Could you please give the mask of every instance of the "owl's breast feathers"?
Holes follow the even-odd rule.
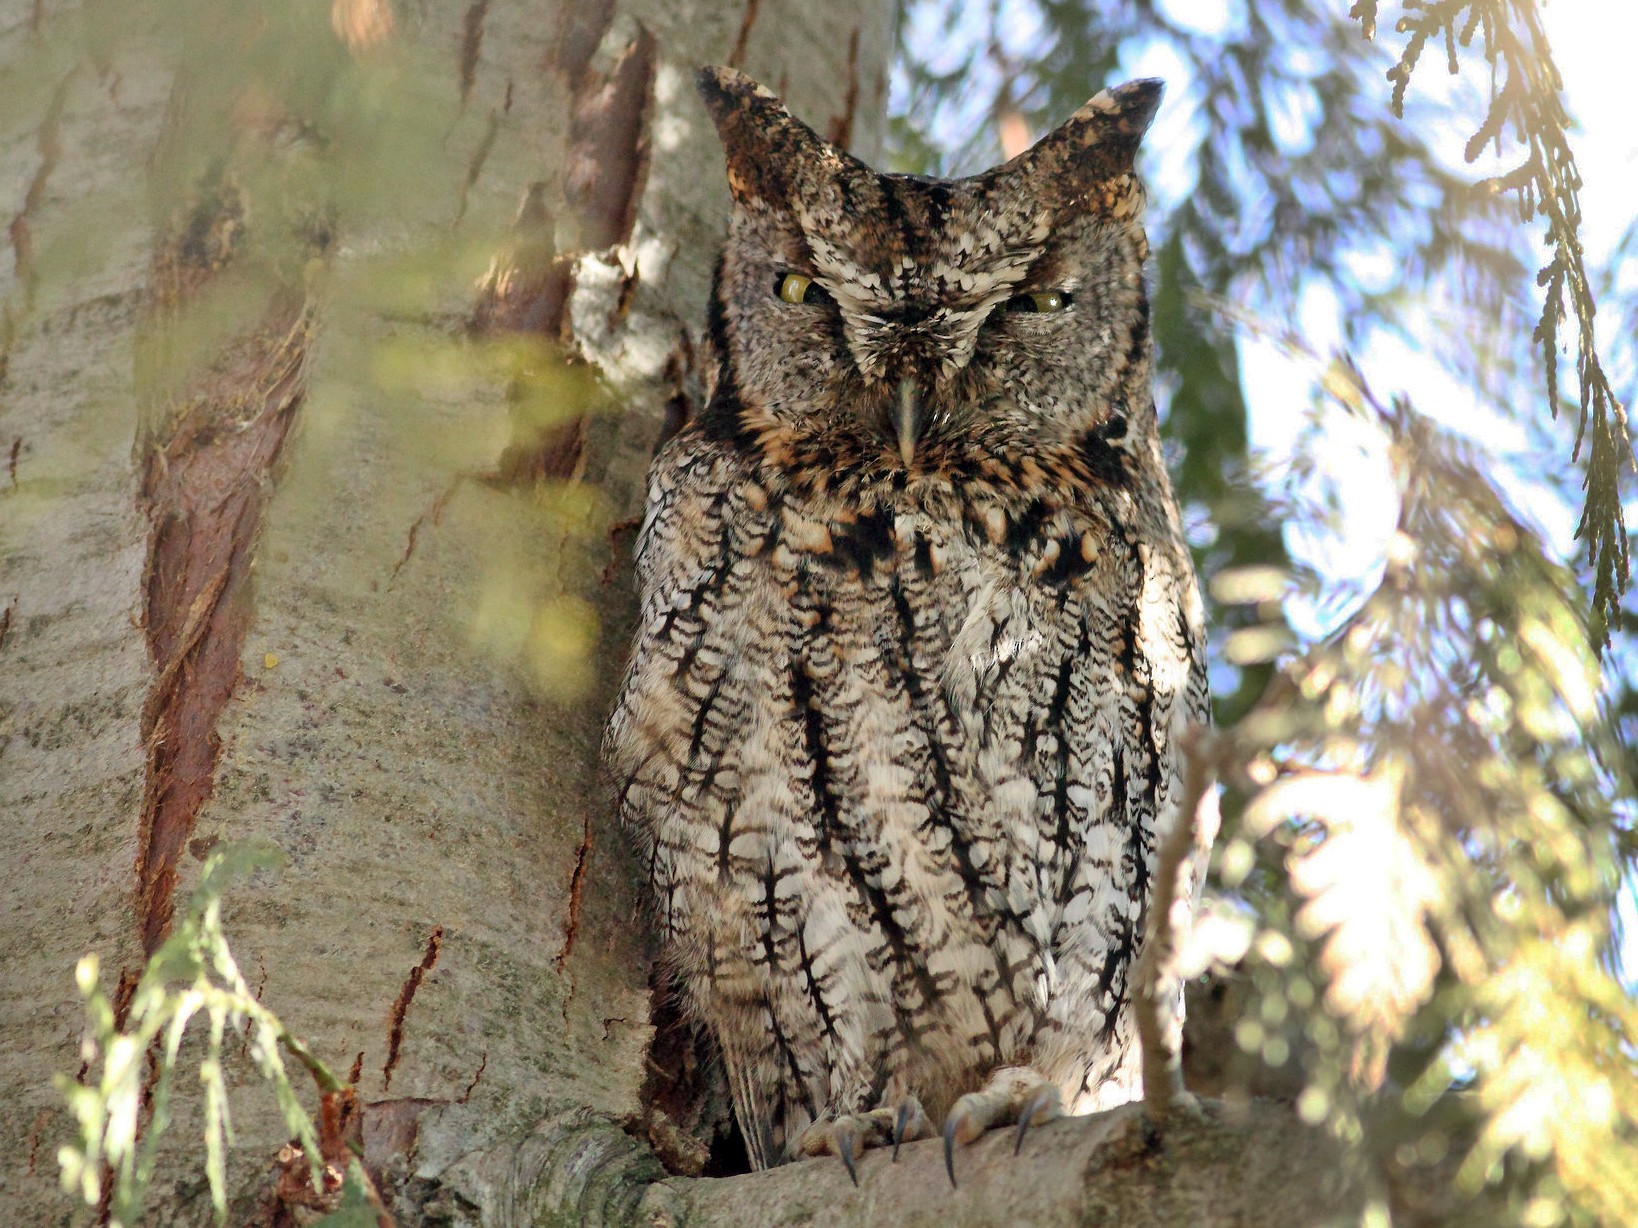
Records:
[[[1113,1037],[1141,927],[1153,850],[1181,790],[1178,735],[1207,711],[1199,604],[1171,500],[1152,507],[1123,485],[1026,493],[1013,482],[914,480],[860,501],[785,488],[747,451],[688,428],[657,458],[638,556],[642,628],[607,740],[623,816],[639,839],[673,954],[696,1009],[720,1037],[773,1035],[784,1070],[763,1073],[817,1113],[836,1097],[855,1098],[898,1071],[931,1069],[953,1087],[979,1067],[1033,1052],[1037,1066],[1092,1061],[1103,1034],[1109,1064],[1127,1058]],[[1085,1073],[1088,1088],[1112,1078],[1111,1069]]]

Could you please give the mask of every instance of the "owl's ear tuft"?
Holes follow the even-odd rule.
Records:
[[[1097,185],[1130,176],[1136,152],[1160,105],[1165,83],[1158,79],[1149,78],[1131,81],[1099,92],[1056,129],[1000,169],[1002,173],[1033,179],[1041,191],[1057,190],[1082,197],[1101,198],[1107,194],[1095,190]]]
[[[730,189],[737,201],[760,200],[781,205],[790,199],[793,186],[804,167],[823,160],[827,147],[819,136],[792,115],[777,96],[737,70],[725,67],[704,67],[696,75],[696,87],[717,128],[726,156]]]
[[[1101,117],[1105,126],[1104,139],[1129,142],[1134,150],[1151,124],[1159,108],[1165,89],[1164,81],[1157,78],[1141,78],[1099,92],[1077,113],[1077,117],[1092,113]]]

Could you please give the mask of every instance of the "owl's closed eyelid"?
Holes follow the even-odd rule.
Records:
[[[1039,290],[1025,291],[1000,302],[992,309],[990,318],[994,319],[998,312],[1002,316],[1017,314],[1037,315],[1060,315],[1072,311],[1076,296],[1069,289],[1058,287],[1049,287]]]

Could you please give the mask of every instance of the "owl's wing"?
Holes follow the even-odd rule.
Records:
[[[659,912],[657,917],[692,1020],[707,1025],[718,1045],[750,1159],[758,1170],[778,1160],[788,1090],[770,1037],[779,1030],[764,991],[745,977],[743,952],[766,922],[749,907],[746,892],[722,881],[722,860],[730,846],[738,855],[756,842],[756,833],[743,829],[729,838],[727,824],[741,813],[746,771],[741,759],[754,742],[766,756],[778,757],[780,692],[763,677],[780,663],[766,652],[782,633],[769,611],[767,566],[758,549],[758,535],[765,523],[742,459],[686,429],[664,448],[651,469],[648,501],[635,561],[642,602],[636,646],[608,728],[605,751],[618,793],[621,818],[638,846]]]
[[[604,752],[617,791],[620,817],[637,841],[663,905],[666,900],[662,828],[674,819],[691,749],[686,738],[688,697],[680,685],[691,676],[700,647],[713,632],[725,574],[732,565],[728,539],[728,506],[736,475],[732,459],[686,430],[665,445],[651,468],[647,505],[637,544],[635,570],[640,597],[637,640],[605,735]],[[659,919],[674,938],[679,919],[664,915]]]

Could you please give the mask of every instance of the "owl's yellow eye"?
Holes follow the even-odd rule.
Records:
[[[810,278],[798,273],[785,273],[778,286],[778,296],[787,303],[812,305],[822,302],[829,297],[822,287],[817,284]]]
[[[1072,297],[1068,292],[1059,290],[1048,290],[1023,294],[1010,299],[1006,304],[1007,311],[1034,313],[1053,313],[1062,311],[1070,305]]]

